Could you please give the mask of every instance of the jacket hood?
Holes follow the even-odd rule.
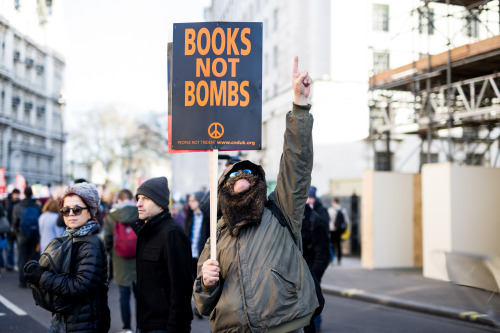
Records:
[[[139,218],[138,213],[137,207],[134,205],[125,205],[123,206],[114,208],[108,213],[111,217],[113,220],[118,221],[124,224],[129,224],[135,221]]]

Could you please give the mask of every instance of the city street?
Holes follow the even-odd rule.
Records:
[[[1,1],[0,12],[0,272],[0,333],[48,332],[53,318],[50,312],[36,305],[28,281],[43,285],[59,298],[38,302],[71,315],[66,330],[107,327],[106,270],[109,278],[108,304],[111,314],[110,333],[132,330],[169,326],[172,331],[186,330],[192,309],[192,272],[203,265],[206,286],[218,279],[217,293],[206,298],[204,284],[195,296],[206,314],[213,307],[214,331],[288,331],[307,322],[322,289],[325,301],[320,332],[433,333],[500,332],[500,58],[500,0],[425,0],[309,1],[295,0],[85,1]],[[193,317],[190,332],[212,333],[208,317]],[[120,286],[138,286],[139,308],[132,292]],[[48,243],[58,235],[71,235],[65,243]],[[48,254],[46,262],[30,262],[41,252]],[[122,298],[131,293],[130,314]],[[58,277],[43,272],[48,266]]]
[[[335,296],[325,295],[326,303],[323,313],[323,319],[322,332],[430,332],[499,332],[497,330],[484,326],[427,314],[416,312]],[[0,333],[22,332],[31,333],[46,332],[50,322],[50,314],[34,304],[30,289],[21,289],[17,287],[17,272],[3,273],[0,279]],[[112,282],[109,293],[109,302],[112,315],[112,319],[110,332],[115,333],[121,330],[118,302],[118,291],[116,285]],[[210,332],[208,320],[205,318],[201,320],[194,319],[192,323],[192,333],[206,333]]]

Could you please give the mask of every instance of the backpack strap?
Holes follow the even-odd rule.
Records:
[[[273,214],[278,220],[280,224],[284,227],[286,227],[290,234],[295,244],[297,245],[297,241],[285,217],[279,208],[276,204],[272,199],[268,199],[265,204],[265,208],[266,206]]]

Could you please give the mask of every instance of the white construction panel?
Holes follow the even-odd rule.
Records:
[[[369,207],[369,212],[363,211],[363,217],[368,213],[371,218],[363,219],[363,237],[369,237],[362,242],[369,248],[362,247],[363,254],[362,263],[365,268],[383,268],[410,267],[414,266],[413,227],[413,174],[401,174],[390,172],[380,172],[366,171],[362,181],[372,181],[372,187],[364,185],[364,189],[368,189],[371,193],[363,193],[362,200],[371,200],[372,204],[363,204],[363,207]]]

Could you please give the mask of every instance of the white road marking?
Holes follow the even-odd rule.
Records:
[[[24,316],[28,314],[27,313],[17,306],[11,302],[1,295],[0,296],[0,302],[4,304],[5,306],[16,314],[20,316]]]

